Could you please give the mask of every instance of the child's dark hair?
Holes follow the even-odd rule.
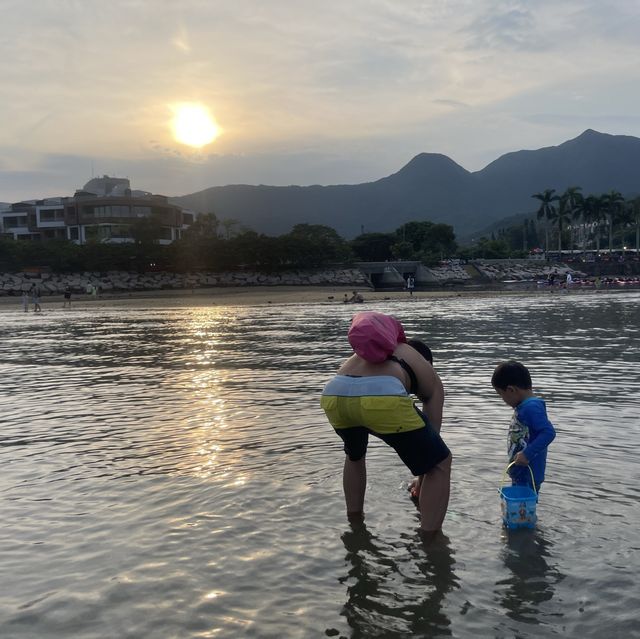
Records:
[[[493,387],[504,390],[509,386],[514,386],[523,389],[528,390],[532,388],[532,382],[530,374],[527,368],[517,361],[511,360],[499,364],[494,371],[491,381]]]
[[[420,353],[430,364],[433,364],[433,356],[431,350],[425,343],[420,340],[416,339],[411,339],[406,343]]]

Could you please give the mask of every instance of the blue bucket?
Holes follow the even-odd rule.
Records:
[[[501,506],[503,522],[508,529],[527,528],[534,528],[537,520],[536,510],[536,506],[538,499],[535,489],[527,486],[517,485],[515,486],[500,486],[499,491],[501,498]],[[503,484],[506,475],[510,467],[515,464],[511,463],[506,468],[503,475]],[[531,468],[529,467],[532,479],[532,485],[536,486]]]

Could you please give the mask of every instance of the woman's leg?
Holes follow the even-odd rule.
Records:
[[[335,430],[344,443],[345,460],[343,474],[343,487],[348,517],[362,517],[366,485],[366,463],[365,459],[367,449],[369,432],[367,428],[359,426]]]
[[[357,461],[351,461],[348,456],[345,459],[343,475],[343,484],[347,513],[348,516],[361,516],[363,512],[364,500],[366,488],[366,459],[364,456]]]
[[[422,476],[419,498],[419,507],[421,518],[421,529],[427,532],[437,531],[441,528],[448,506],[450,491],[450,479],[452,456],[448,457]]]

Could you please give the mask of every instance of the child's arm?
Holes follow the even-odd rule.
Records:
[[[543,402],[534,402],[536,403],[527,404],[519,417],[529,428],[530,438],[525,450],[518,453],[514,459],[515,463],[521,465],[526,465],[536,457],[541,452],[546,449],[556,436],[555,430],[546,413],[545,407]]]

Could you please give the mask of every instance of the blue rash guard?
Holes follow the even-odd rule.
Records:
[[[509,462],[513,461],[518,452],[523,452],[529,461],[537,488],[544,481],[547,453],[547,448],[556,436],[555,429],[547,417],[545,402],[536,396],[524,400],[515,408],[508,435],[508,448]],[[510,470],[510,476],[515,484],[526,485],[531,485],[531,474],[526,466],[513,466]]]

